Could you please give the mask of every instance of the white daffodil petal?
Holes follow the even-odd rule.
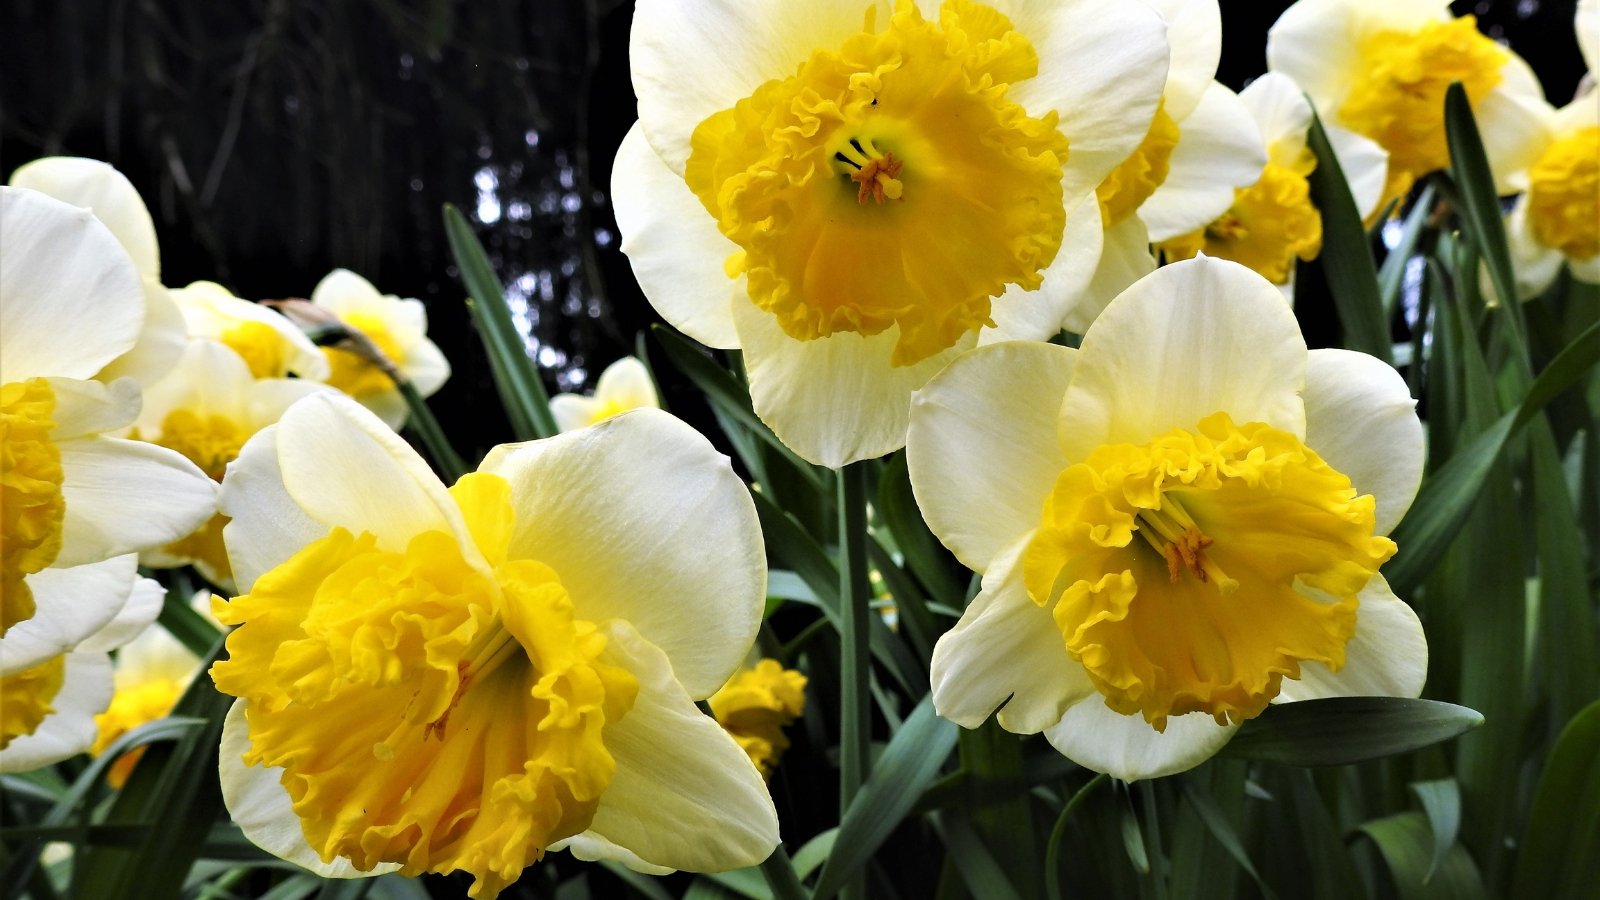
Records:
[[[739,248],[719,231],[716,220],[700,203],[681,176],[673,172],[651,148],[639,123],[635,123],[621,142],[614,165],[611,196],[622,242],[621,247],[642,290],[654,309],[673,326],[706,346],[727,349],[739,346],[732,318],[730,297],[735,288],[743,295],[742,283],[738,285],[724,272],[724,261]]]
[[[595,386],[595,396],[626,408],[659,408],[659,402],[650,374],[641,361],[634,357],[621,357],[603,371]]]
[[[343,315],[353,311],[365,311],[381,304],[383,296],[370,281],[355,273],[345,269],[335,269],[318,282],[309,298],[312,302],[324,307],[338,315]]]
[[[1073,374],[1076,350],[1039,342],[1008,342],[978,348],[959,357],[913,395],[907,446],[907,462],[918,505],[932,532],[968,567],[983,573],[997,554],[1039,525],[1044,500],[1067,463],[1055,439],[1059,406],[1039,399],[1062,397]]]
[[[904,446],[911,394],[958,355],[976,345],[976,336],[969,333],[948,349],[909,366],[891,368],[887,364],[899,335],[897,326],[871,337],[847,331],[809,341],[797,341],[785,334],[774,317],[748,302],[734,303],[734,317],[743,348],[754,410],[782,441],[803,458],[815,464],[836,468],[859,460],[878,457]]]
[[[1156,260],[1151,252],[1148,231],[1137,215],[1131,215],[1104,231],[1102,249],[1089,283],[1074,299],[1062,321],[1062,328],[1078,334],[1084,334],[1095,319],[1115,297],[1156,268]]]
[[[246,391],[245,417],[242,421],[252,433],[263,427],[276,423],[293,404],[310,395],[336,391],[330,386],[305,379],[263,378],[253,382]]]
[[[364,408],[340,394],[327,391],[304,398],[284,414],[277,428],[277,450],[285,491],[306,514],[328,527],[343,527],[354,533],[371,532],[384,550],[402,551],[414,536],[430,530],[465,538],[469,535],[459,509],[437,477],[411,446]],[[485,565],[470,540],[463,540],[463,549],[474,568]],[[384,486],[382,490],[369,489],[375,484]]]
[[[1256,122],[1271,156],[1271,162],[1278,165],[1290,165],[1297,161],[1306,144],[1306,133],[1311,124],[1313,111],[1301,88],[1288,76],[1277,72],[1268,72],[1250,83],[1238,95],[1238,99]]]
[[[1569,260],[1570,270],[1574,278],[1588,284],[1600,283],[1600,253],[1587,259],[1581,260]]]
[[[217,486],[186,458],[169,449],[140,441],[93,436],[58,442],[64,476],[62,491],[66,504],[62,547],[54,565],[75,566],[170,543],[192,532],[215,512]]]
[[[1527,172],[1537,163],[1540,153],[1550,144],[1554,112],[1545,99],[1542,86],[1530,66],[1516,54],[1508,54],[1508,59],[1500,69],[1501,81],[1473,107],[1484,149],[1495,177],[1497,191],[1503,195],[1528,189]]]
[[[1045,731],[1046,739],[1063,755],[1086,767],[1125,781],[1159,777],[1188,770],[1210,758],[1230,740],[1237,726],[1220,726],[1207,714],[1198,712],[1167,718],[1165,732],[1158,732],[1139,716],[1127,716],[1113,711],[1098,694],[1087,697],[1070,707],[1059,723]]]
[[[1012,84],[1008,95],[1036,117],[1054,109],[1059,115],[1058,129],[1069,140],[1070,150],[1063,168],[1063,195],[1069,207],[1090,195],[1106,176],[1129,156],[1145,137],[1166,81],[1170,58],[1165,24],[1155,11],[1140,3],[1103,4],[1089,0],[1030,0],[1010,3],[1001,9],[1011,17],[1015,28],[1031,41],[1040,61],[1038,76]]]
[[[138,192],[123,174],[105,162],[80,157],[45,157],[20,166],[11,176],[10,185],[34,190],[74,206],[90,210],[111,232],[126,251],[142,277],[159,283],[160,277],[159,247],[153,222],[145,204]]]
[[[52,440],[59,441],[117,431],[133,423],[140,409],[141,397],[138,384],[131,379],[122,379],[109,383],[93,380],[50,378],[49,383],[56,402],[51,415],[55,424],[51,431]]]
[[[630,850],[614,843],[591,831],[586,832],[552,844],[547,850],[552,851],[568,850],[575,858],[586,861],[610,861],[619,863],[634,871],[650,875],[665,875],[673,873],[675,869],[648,863]]]
[[[74,653],[65,654],[62,685],[52,702],[55,711],[44,718],[34,732],[14,738],[0,753],[0,773],[24,772],[59,762],[86,751],[93,743],[98,732],[95,717],[107,708],[113,695],[113,678],[111,661],[105,653]]]
[[[1393,367],[1367,354],[1339,349],[1317,349],[1308,354],[1304,395],[1306,426],[1305,443],[1334,468],[1350,478],[1357,492],[1375,496],[1375,533],[1386,536],[1400,522],[1415,496],[1423,474],[1426,448],[1422,427],[1405,381]]]
[[[1567,261],[1561,252],[1540,242],[1533,234],[1528,218],[1528,198],[1525,194],[1518,197],[1506,222],[1507,239],[1513,265],[1513,274],[1519,299],[1526,300],[1538,295],[1548,288],[1560,274],[1561,266]],[[1498,300],[1486,264],[1480,264],[1480,286],[1486,296]]]
[[[510,481],[513,507],[520,510],[510,548],[510,557],[538,559],[555,569],[580,618],[598,622],[623,618],[669,657],[678,679],[695,699],[709,696],[736,670],[754,640],[764,606],[766,568],[760,529],[749,494],[725,458],[687,424],[659,410],[641,409],[617,415],[590,428],[510,448],[487,459],[481,469]],[[715,566],[704,565],[705,547],[716,547],[721,561]]]
[[[452,370],[447,358],[432,340],[422,337],[408,348],[402,368],[402,374],[411,381],[420,396],[427,397],[437,392],[450,377]]]
[[[73,649],[115,620],[128,602],[137,578],[137,559],[130,554],[95,563],[67,568],[49,568],[26,577],[26,582],[33,594],[36,609],[34,615],[11,626],[0,640],[0,675],[7,675],[27,669]]]
[[[1364,220],[1378,212],[1377,206],[1383,196],[1388,174],[1388,153],[1377,143],[1359,134],[1331,125],[1325,125],[1325,133],[1356,204],[1358,212]]]
[[[1384,578],[1380,575],[1372,578],[1359,595],[1355,633],[1345,648],[1346,656],[1344,666],[1335,673],[1319,661],[1302,662],[1300,680],[1284,679],[1277,702],[1348,696],[1383,696],[1413,698],[1420,696],[1426,680],[1429,656],[1425,634],[1416,613],[1394,594]]]
[[[559,431],[564,432],[576,430],[591,424],[601,404],[595,399],[574,394],[562,393],[551,397],[549,406]]]
[[[1259,127],[1239,97],[1223,85],[1213,82],[1189,116],[1178,123],[1180,136],[1172,154],[1167,176],[1136,213],[1147,227],[1152,241],[1159,242],[1203,228],[1228,210],[1234,200],[1235,189],[1255,184],[1267,162],[1266,147]]]
[[[1145,0],[1159,12],[1168,25],[1167,39],[1171,49],[1171,62],[1163,93],[1164,107],[1168,115],[1180,121],[1192,111],[1215,78],[1222,48],[1222,26],[1220,9],[1216,0]]]
[[[1350,73],[1360,70],[1362,39],[1387,28],[1410,32],[1428,22],[1448,19],[1448,3],[1441,0],[1393,0],[1383,3],[1370,3],[1363,0],[1300,0],[1290,6],[1269,30],[1266,51],[1268,69],[1288,75],[1302,87],[1327,120],[1336,118],[1336,103],[1347,89]]]
[[[1590,73],[1600,69],[1600,3],[1595,0],[1578,0],[1574,20],[1576,35],[1585,67]]]
[[[1105,239],[1098,203],[1081,203],[1067,215],[1061,247],[1052,263],[1040,273],[1043,281],[1039,289],[1027,292],[1014,284],[1008,285],[1005,293],[993,301],[991,315],[996,327],[983,329],[979,336],[979,345],[1014,340],[1041,341],[1057,336],[1064,320],[1080,304],[1095,275]]]
[[[134,346],[102,369],[97,378],[108,381],[129,377],[142,385],[152,385],[168,374],[183,348],[186,340],[186,326],[181,313],[165,287],[147,277],[144,282],[146,316]]]
[[[138,272],[112,233],[90,213],[34,191],[0,186],[0,234],[4,234],[5,252],[0,254],[0,384],[41,376],[89,378],[135,345],[145,318],[144,288]]]
[[[934,706],[939,715],[967,728],[978,728],[998,707],[1000,726],[1016,734],[1033,734],[1056,725],[1070,705],[1095,692],[1084,668],[1067,654],[1064,638],[1047,610],[1035,604],[1026,591],[1019,562],[1030,532],[999,557],[983,581],[983,587],[955,626],[938,640],[931,662],[930,677]]]
[[[637,97],[640,124],[651,146],[671,170],[681,176],[690,153],[690,138],[695,128],[710,115],[732,107],[769,80],[787,78],[817,50],[836,51],[848,37],[862,31],[870,0],[817,0],[799,5],[785,0],[641,0],[634,10],[629,45],[633,86]],[[887,22],[889,7],[879,3],[877,21]]]
[[[219,500],[219,511],[232,519],[224,528],[224,540],[237,587],[242,592],[248,592],[261,575],[284,562],[306,545],[327,535],[331,527],[314,519],[295,502],[284,486],[277,448],[277,425],[261,430],[245,443],[237,459],[229,464]]]
[[[1202,256],[1163,267],[1128,289],[1107,307],[1084,338],[1073,379],[1063,402],[1059,435],[1068,460],[1081,460],[1103,443],[1143,443],[1174,428],[1193,428],[1204,417],[1223,410],[1237,422],[1263,422],[1299,436],[1305,433],[1305,412],[1300,396],[1305,381],[1306,348],[1295,317],[1276,288],[1252,270],[1232,262]]]
[[[403,428],[409,417],[409,407],[399,389],[393,389],[376,392],[365,393],[354,399],[384,423],[391,431],[398,432]]]
[[[123,605],[114,618],[78,645],[80,652],[106,652],[123,647],[144,634],[163,631],[158,628],[152,628],[163,607],[166,594],[165,588],[154,579],[139,577],[134,580]]]
[[[667,656],[622,620],[610,623],[606,656],[636,675],[640,686],[634,706],[621,720],[606,725],[602,739],[616,760],[616,771],[601,799],[588,832],[605,842],[624,847],[650,865],[704,872],[722,871],[760,864],[779,843],[779,822],[768,791],[755,765],[727,732],[696,708],[677,680]]]
[[[181,289],[172,289],[168,292],[177,303],[184,317],[191,336],[224,340],[229,332],[247,323],[265,326],[276,334],[287,351],[286,371],[311,380],[325,380],[329,375],[329,364],[325,355],[306,335],[286,317],[261,304],[239,298],[215,282],[197,281]]]
[[[238,700],[230,708],[225,718],[219,750],[218,770],[223,799],[230,816],[247,838],[263,850],[325,878],[355,878],[376,876],[402,868],[398,863],[381,864],[368,871],[356,870],[347,858],[340,857],[326,864],[305,839],[299,818],[294,812],[289,794],[280,782],[283,770],[275,767],[246,766],[242,760],[250,745],[245,713],[246,701]]]
[[[187,342],[169,377],[146,389],[143,407],[138,418],[139,433],[147,439],[157,439],[164,431],[164,422],[171,413],[181,410],[207,415],[221,416],[235,423],[242,423],[247,417],[247,393],[255,381],[247,364],[237,353],[215,340],[197,339]]]

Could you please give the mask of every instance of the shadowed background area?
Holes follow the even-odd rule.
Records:
[[[468,455],[508,437],[462,301],[440,221],[440,204],[453,203],[468,214],[493,257],[529,346],[553,390],[581,389],[609,361],[634,349],[636,333],[658,319],[640,294],[621,253],[607,195],[613,152],[635,116],[626,49],[633,5],[625,0],[356,0],[244,0],[238,3],[168,4],[145,0],[11,0],[0,11],[0,173],[45,154],[81,155],[107,160],[126,174],[147,200],[160,236],[165,284],[214,279],[250,299],[304,296],[335,266],[354,269],[385,291],[426,301],[432,334],[455,366],[455,376],[433,400],[442,424]],[[1572,34],[1573,2],[1495,1],[1457,4],[1530,60],[1557,104],[1567,100],[1583,71]],[[1264,69],[1265,33],[1287,2],[1225,2],[1221,80],[1237,90]],[[1327,344],[1334,322],[1329,304],[1312,290],[1301,295],[1300,312],[1312,345]],[[699,404],[687,387],[658,372],[673,406]]]

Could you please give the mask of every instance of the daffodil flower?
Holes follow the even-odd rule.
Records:
[[[88,634],[98,612],[126,597],[128,584],[109,582],[92,565],[175,540],[197,527],[215,506],[215,486],[194,465],[172,450],[109,436],[129,425],[139,410],[140,394],[134,379],[94,380],[138,343],[144,323],[146,292],[136,268],[110,231],[90,213],[30,190],[0,187],[0,233],[5,235],[5,252],[0,255],[0,446],[5,468],[0,480],[0,650],[15,662],[23,657],[12,646],[38,627],[54,632],[58,613],[83,627],[62,633],[55,654]]]
[[[660,408],[660,402],[649,373],[638,359],[630,356],[619,359],[604,370],[597,381],[592,398],[572,393],[561,393],[551,398],[550,408],[560,431],[570,431],[597,423],[627,410],[638,408]]]
[[[1258,124],[1267,147],[1267,162],[1253,186],[1236,189],[1228,211],[1193,232],[1162,242],[1159,249],[1171,260],[1192,258],[1200,253],[1242,263],[1284,289],[1291,299],[1295,259],[1312,260],[1320,253],[1322,236],[1320,212],[1311,204],[1308,177],[1318,163],[1307,144],[1307,134],[1313,119],[1313,110],[1298,86],[1282,73],[1267,73],[1242,90],[1238,98]],[[1387,154],[1374,141],[1329,125],[1325,129],[1362,218],[1374,214],[1386,184]]]
[[[1269,70],[1285,73],[1304,89],[1325,121],[1373,139],[1389,153],[1389,173],[1382,206],[1404,198],[1416,179],[1450,165],[1443,115],[1445,92],[1452,82],[1463,82],[1502,195],[1527,188],[1523,176],[1535,158],[1544,133],[1542,87],[1525,61],[1477,30],[1473,15],[1451,18],[1447,0],[1299,0],[1270,28],[1266,52]]]
[[[135,423],[135,436],[181,453],[215,481],[221,483],[227,467],[252,435],[275,422],[292,403],[314,392],[333,390],[326,385],[304,379],[257,378],[247,360],[215,339],[191,339],[176,367],[167,376],[146,390],[143,407]],[[145,553],[142,560],[147,566],[168,567],[192,564],[212,583],[225,588],[233,584],[222,534],[227,518],[217,513],[197,530],[179,540]]]
[[[934,651],[930,675],[936,711],[964,727],[976,727],[997,710],[1000,726],[1023,735],[1042,731],[1060,752],[1082,765],[1126,779],[1153,777],[1194,767],[1226,743],[1238,724],[1274,702],[1340,695],[1417,696],[1425,678],[1427,650],[1418,619],[1377,571],[1396,548],[1386,537],[1414,498],[1423,468],[1423,434],[1404,382],[1391,367],[1367,355],[1341,350],[1307,350],[1292,312],[1272,284],[1237,263],[1203,257],[1162,267],[1115,298],[1086,334],[1080,350],[1023,341],[981,348],[955,362],[915,396],[907,453],[913,489],[930,528],[961,561],[983,575],[982,590]]]
[[[255,378],[284,378],[292,375],[321,382],[329,377],[330,366],[324,353],[289,319],[260,304],[239,298],[221,285],[207,281],[199,281],[169,292],[183,314],[190,337],[219,341],[246,361]]]
[[[323,278],[312,291],[311,302],[338,317],[345,326],[361,331],[424,398],[433,394],[445,383],[451,371],[448,361],[427,335],[426,311],[422,301],[379,293],[369,281],[354,273],[340,268]],[[382,369],[358,353],[338,347],[324,347],[331,368],[326,381],[376,413],[395,430],[403,426],[408,416],[408,407],[399,389]]]
[[[761,658],[752,666],[740,669],[726,684],[710,697],[708,703],[715,718],[734,738],[757,766],[763,776],[769,778],[789,743],[783,730],[804,712],[806,676],[799,671],[785,668],[777,659]]]
[[[948,0],[940,6],[836,0],[797,5],[787,0],[642,0],[635,11],[630,51],[640,119],[618,150],[612,193],[625,250],[646,296],[668,322],[709,347],[742,349],[755,411],[789,447],[812,462],[833,467],[893,451],[904,444],[910,393],[960,353],[987,338],[1049,338],[1092,271],[1101,239],[1097,208],[1084,200],[1141,142],[1158,102],[1168,63],[1160,16],[1141,4],[1068,0],[1047,4]]]
[[[1167,22],[1171,58],[1161,102],[1140,145],[1096,189],[1105,234],[1101,254],[1090,284],[1067,309],[1061,325],[1080,335],[1112,298],[1156,266],[1150,246],[1201,228],[1227,211],[1237,189],[1255,184],[1268,160],[1259,127],[1237,95],[1214,80],[1221,50],[1221,15],[1216,0],[1149,0]]]
[[[226,538],[239,587],[249,592],[215,609],[230,626],[229,658],[210,670],[220,690],[239,697],[227,718],[220,758],[223,799],[247,837],[274,854],[329,876],[469,870],[473,897],[493,897],[547,850],[568,847],[583,859],[612,859],[645,871],[730,869],[757,864],[777,845],[777,817],[758,771],[732,738],[693,705],[725,683],[752,645],[764,606],[765,565],[754,505],[726,460],[688,426],[658,410],[634,410],[584,430],[493,451],[478,470],[446,489],[416,453],[373,415],[338,393],[307,397],[248,442],[223,487]]]

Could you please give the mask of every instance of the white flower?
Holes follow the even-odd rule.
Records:
[[[436,392],[450,376],[450,365],[434,343],[427,338],[427,313],[421,301],[382,294],[365,278],[341,268],[324,277],[313,290],[310,301],[334,314],[348,327],[362,331],[424,398]],[[331,369],[326,381],[370,409],[394,429],[402,427],[408,415],[408,408],[399,390],[382,370],[356,353],[333,347],[324,347]]]
[[[263,305],[236,297],[223,286],[210,281],[199,281],[169,292],[184,316],[190,337],[216,340],[229,347],[248,363],[252,374],[258,378],[283,378],[292,375],[311,380],[323,381],[329,376],[329,365],[325,356],[293,322]]]
[[[551,398],[550,407],[561,432],[570,431],[597,423],[627,410],[638,408],[660,408],[660,403],[649,373],[638,359],[630,356],[619,359],[604,370],[596,383],[594,395],[589,397],[571,393],[561,393]]]

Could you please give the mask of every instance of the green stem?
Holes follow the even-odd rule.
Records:
[[[868,677],[869,658],[870,590],[867,577],[865,469],[863,463],[853,463],[837,472],[837,496],[840,590],[842,621],[841,647],[840,812],[841,819],[866,778],[869,767],[870,703]],[[848,898],[865,896],[864,872],[852,880],[843,893]]]
[[[1093,791],[1108,780],[1108,776],[1101,772],[1077,790],[1064,806],[1052,830],[1046,850],[1045,865],[1045,882],[1048,900],[1062,900],[1063,896],[1059,874],[1059,860],[1060,848],[1064,842],[1067,826],[1074,813]]]
[[[780,843],[769,856],[760,865],[761,871],[773,893],[774,900],[808,900],[809,894],[800,881],[790,858]]]
[[[960,756],[963,768],[976,778],[996,786],[990,795],[996,802],[967,810],[972,825],[996,859],[1009,873],[1013,883],[1024,896],[1037,897],[1044,890],[1038,879],[1042,868],[1037,849],[1029,798],[1024,776],[1021,738],[1004,730],[992,717],[977,729],[961,731],[959,735]]]
[[[462,459],[453,448],[427,404],[410,381],[405,379],[399,379],[395,381],[407,404],[410,415],[408,426],[420,439],[435,463],[441,471],[447,483],[452,484],[463,475],[470,471]]]

